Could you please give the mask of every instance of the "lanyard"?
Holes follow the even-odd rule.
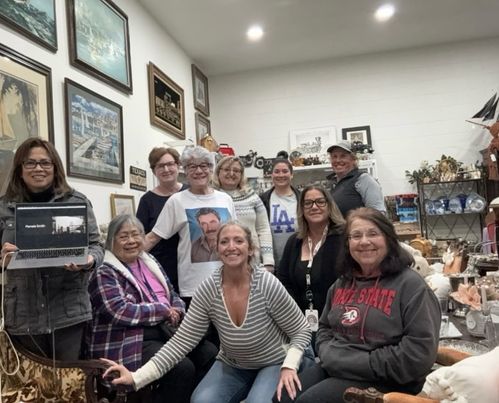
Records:
[[[313,243],[310,237],[307,237],[307,243],[310,255],[310,258],[306,268],[306,297],[309,304],[309,308],[313,310],[313,293],[311,289],[311,274],[312,270],[313,260],[315,256],[324,242],[326,238],[328,231],[328,225],[324,228],[322,236],[319,242],[313,247]]]

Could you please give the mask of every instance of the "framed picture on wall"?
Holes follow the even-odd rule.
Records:
[[[211,124],[209,120],[201,114],[197,112],[195,113],[196,135],[196,144],[200,146],[200,141],[205,135],[209,133],[211,134]]]
[[[66,78],[65,83],[65,114],[67,139],[66,140],[67,172],[69,176],[119,184],[124,183],[124,166],[122,107],[110,100]]]
[[[127,15],[110,0],[67,0],[70,63],[74,66],[118,89],[127,93],[132,93],[132,77],[130,59],[130,50],[128,20]]]
[[[16,31],[53,52],[57,52],[57,38],[55,0],[40,0],[24,1],[0,0],[0,21],[4,23]]]
[[[372,146],[370,126],[359,126],[361,127],[342,128],[342,140],[346,140],[352,142],[358,141],[363,144],[367,144],[370,146]]]
[[[150,61],[148,67],[149,100],[150,114],[150,123],[155,126],[167,131],[168,132],[183,140],[185,139],[185,119],[184,96],[184,90]]]
[[[195,109],[196,109],[205,115],[209,117],[209,104],[208,83],[208,79],[201,71],[198,67],[192,64],[192,80],[193,84],[194,104]]]
[[[113,218],[118,215],[123,214],[128,214],[134,216],[135,214],[135,206],[134,197],[135,196],[131,195],[111,194],[110,198],[111,206],[111,217]]]
[[[291,130],[289,134],[290,151],[293,152],[295,151],[299,153],[301,157],[306,158],[318,157],[321,162],[327,162],[327,148],[334,143],[336,136],[336,128],[333,126],[328,126],[326,127],[319,127],[303,129]]]
[[[53,118],[51,69],[5,46],[0,44],[0,187],[0,195],[4,194],[7,187],[15,151],[19,145],[29,137],[40,137],[53,143]]]

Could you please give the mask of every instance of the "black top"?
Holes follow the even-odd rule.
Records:
[[[166,272],[169,279],[173,285],[175,290],[178,292],[177,252],[179,238],[178,233],[167,239],[161,239],[149,252],[155,257]],[[146,234],[150,232],[154,227],[159,216],[166,202],[170,196],[161,196],[156,194],[149,190],[141,197],[136,214],[137,218],[142,222]],[[184,190],[188,188],[184,183],[180,191]]]
[[[314,258],[311,271],[311,289],[313,293],[313,299],[314,309],[318,310],[320,316],[324,307],[327,291],[337,278],[336,261],[339,253],[342,249],[343,235],[336,233],[329,233]],[[306,269],[308,261],[301,261],[301,251],[303,240],[298,238],[297,234],[293,234],[288,240],[283,253],[277,276],[289,293],[294,299],[302,310],[308,309],[308,302],[306,296]]]

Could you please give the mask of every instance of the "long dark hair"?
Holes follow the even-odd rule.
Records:
[[[309,229],[308,223],[304,216],[304,209],[303,204],[307,193],[312,190],[316,190],[320,192],[326,200],[327,204],[328,215],[329,233],[339,234],[343,232],[345,221],[339,209],[329,193],[322,186],[314,185],[307,185],[301,192],[298,202],[297,214],[298,230],[298,238],[303,239],[307,237]]]
[[[351,278],[355,271],[360,272],[361,268],[357,261],[353,259],[350,253],[348,238],[352,223],[356,219],[360,219],[368,221],[376,225],[382,234],[387,244],[387,254],[380,264],[379,268],[383,277],[384,276],[397,273],[409,268],[414,262],[412,255],[401,247],[393,225],[389,219],[379,211],[371,208],[362,207],[350,211],[347,216],[343,253],[340,254],[339,259],[338,270],[341,275]]]
[[[54,146],[49,142],[37,137],[31,137],[27,139],[18,147],[14,156],[13,167],[9,180],[9,184],[5,194],[5,200],[19,202],[24,202],[29,200],[29,196],[28,189],[22,177],[22,164],[28,157],[32,148],[39,147],[45,149],[49,157],[53,163],[54,177],[52,186],[56,194],[63,194],[71,191],[71,188],[67,182],[62,162]]]

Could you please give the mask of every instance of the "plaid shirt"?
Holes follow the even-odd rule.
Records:
[[[182,317],[185,313],[185,304],[175,292],[169,280],[158,262],[150,255],[144,252],[140,255],[140,259],[159,280],[168,292],[169,303],[148,302],[131,272],[110,251],[106,251],[103,265],[93,272],[89,284],[89,292],[92,305],[92,320],[88,337],[89,353],[91,358],[99,358],[104,357],[125,365],[129,370],[134,371],[142,365],[143,326],[152,326],[169,319],[170,309],[174,308],[181,312]]]

